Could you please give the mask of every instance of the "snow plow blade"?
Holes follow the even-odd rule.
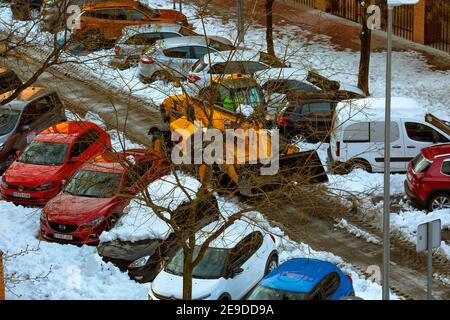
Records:
[[[288,155],[280,156],[279,161],[279,171],[274,175],[261,175],[261,168],[270,166],[247,166],[239,168],[239,173],[238,189],[240,194],[250,197],[275,190],[279,186],[294,182],[305,185],[318,184],[328,182],[328,177],[324,167],[315,149]]]

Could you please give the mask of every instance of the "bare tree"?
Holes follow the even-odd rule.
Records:
[[[370,64],[371,42],[371,31],[368,27],[367,22],[372,13],[371,14],[367,13],[368,9],[370,5],[370,1],[361,0],[360,3],[362,15],[361,24],[362,22],[360,37],[361,44],[360,53],[360,58],[358,78],[358,86],[366,95],[370,95],[369,88],[369,70]]]
[[[273,37],[273,5],[275,1],[276,0],[265,0],[266,25],[266,33],[267,51],[269,55],[275,56],[274,44]]]

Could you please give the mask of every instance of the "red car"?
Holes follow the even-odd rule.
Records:
[[[41,214],[41,236],[46,240],[78,244],[98,244],[100,234],[114,225],[117,220],[122,214],[124,209],[135,195],[146,187],[151,181],[155,180],[168,173],[169,163],[163,156],[154,150],[142,149],[134,149],[118,153],[106,153],[85,164],[64,187],[61,193],[47,203]]]
[[[18,158],[3,175],[0,188],[0,194],[3,199],[17,204],[30,205],[45,205],[48,201],[59,193],[64,182],[68,179],[88,160],[102,153],[111,146],[109,135],[101,128],[94,123],[82,121],[66,121],[52,126],[44,130],[34,138],[22,154],[18,153]]]
[[[439,144],[422,149],[420,154],[408,164],[407,178],[405,182],[405,192],[412,201],[421,208],[425,208],[431,211],[439,209],[450,209],[450,144]]]

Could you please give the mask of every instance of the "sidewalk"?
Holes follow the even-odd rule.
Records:
[[[361,28],[359,24],[353,22],[321,11],[304,7],[292,7],[282,2],[282,0],[278,0],[274,2],[273,11],[273,19],[274,25],[280,26],[287,25],[295,25],[314,34],[321,34],[330,37],[330,42],[339,50],[347,50],[360,51],[360,43],[359,36]],[[429,63],[435,70],[450,70],[450,55],[444,52],[394,36],[393,45],[393,49],[397,51],[408,50],[413,50],[422,53]],[[219,16],[233,14],[236,12],[236,0],[210,0],[210,5]],[[251,14],[253,19],[262,25],[265,25],[265,0],[257,0],[255,9],[250,13],[248,7],[245,14]],[[381,31],[374,31],[372,34],[372,51],[378,52],[386,50],[386,34]]]

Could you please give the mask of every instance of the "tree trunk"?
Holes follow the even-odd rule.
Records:
[[[184,259],[183,268],[183,300],[192,300],[192,273],[193,269],[192,265],[193,255],[193,250],[190,248],[184,247],[183,250]]]
[[[267,49],[267,53],[270,55],[275,56],[273,37],[273,14],[272,12],[274,0],[266,0],[265,2],[266,16],[266,35]]]
[[[369,95],[369,68],[370,64],[371,42],[371,30],[368,28],[367,23],[368,16],[367,11],[367,7],[371,4],[366,1],[362,1],[361,4],[363,15],[362,24],[362,28],[360,36],[361,43],[360,62],[359,66],[358,83],[358,87],[367,95]]]

